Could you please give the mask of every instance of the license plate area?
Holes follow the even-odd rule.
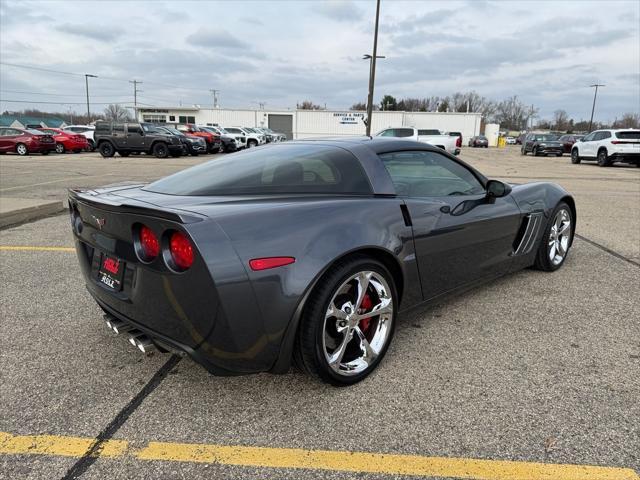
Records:
[[[100,259],[97,274],[97,279],[99,283],[111,291],[118,292],[122,290],[125,267],[125,262],[119,258],[108,255],[104,253],[100,253]]]

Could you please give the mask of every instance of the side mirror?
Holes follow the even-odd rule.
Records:
[[[487,197],[494,198],[498,198],[506,196],[510,194],[513,189],[507,184],[497,180],[489,180],[486,185]]]

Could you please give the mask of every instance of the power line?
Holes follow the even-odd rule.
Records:
[[[24,91],[10,90],[0,89],[0,92],[11,93],[23,94],[34,95],[51,96],[66,97],[84,97],[86,94],[64,94],[54,93],[36,92]],[[129,97],[129,95],[123,94],[114,94],[110,95],[92,95],[92,97],[98,97],[102,98],[107,97],[109,98],[114,96],[125,97]]]
[[[1,99],[0,103],[15,103],[38,104],[44,104],[67,105],[86,105],[86,102],[61,102],[45,101],[15,100],[9,100]],[[133,103],[130,101],[126,102],[92,102],[92,104],[99,105],[105,105],[116,104],[123,105]]]

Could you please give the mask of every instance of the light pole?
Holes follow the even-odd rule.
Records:
[[[595,87],[594,97],[591,115],[589,126],[589,133],[590,133],[592,129],[592,125],[595,108],[596,100],[598,89],[599,87],[603,87],[606,85],[602,84],[592,84],[594,85],[590,85],[590,87]]]
[[[89,74],[85,74],[86,91],[87,111],[87,117],[89,122],[90,120],[90,113],[89,94],[88,79],[89,77],[94,78],[99,78],[95,75]]]
[[[370,58],[370,72],[369,85],[367,109],[366,135],[371,136],[372,115],[375,77],[376,61],[378,57],[377,54],[378,28],[379,24],[380,0],[377,0],[376,5],[376,12],[374,36],[373,50],[372,55],[364,55],[364,59]]]

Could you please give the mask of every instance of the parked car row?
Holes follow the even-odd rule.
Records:
[[[52,135],[36,129],[26,129],[11,127],[0,128],[0,154],[4,154],[10,152],[14,152],[22,156],[33,153],[39,153],[43,155],[47,155],[51,152],[56,150],[56,141]]]

